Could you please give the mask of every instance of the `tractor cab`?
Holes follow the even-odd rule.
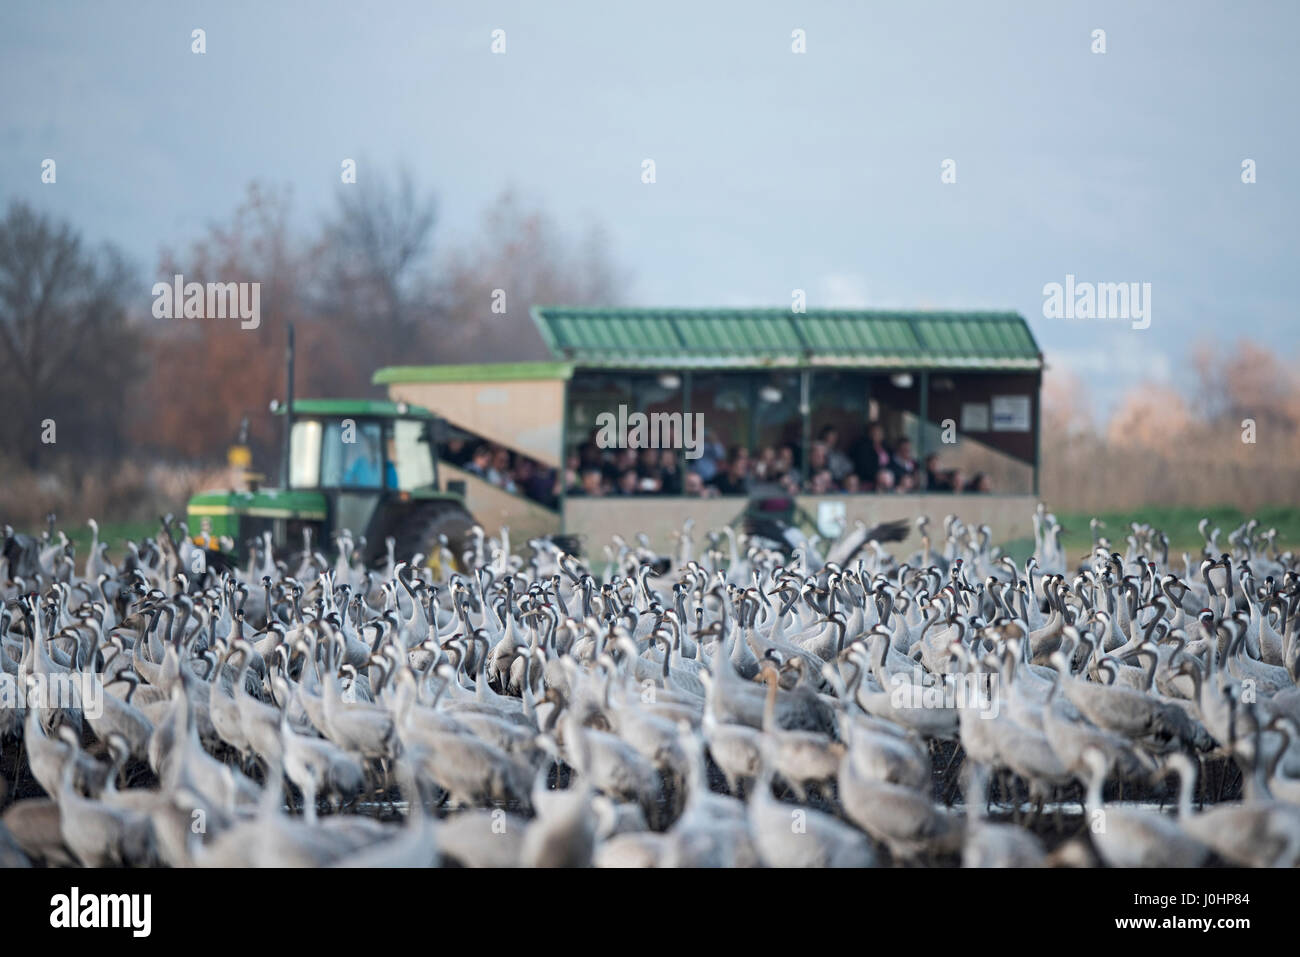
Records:
[[[302,400],[295,403],[290,439],[288,487],[292,489],[318,489],[331,494],[340,493],[371,502],[390,493],[418,494],[437,490],[436,419],[426,410],[401,403],[362,401]]]
[[[309,534],[313,550],[334,556],[333,535],[349,529],[357,547],[363,547],[364,562],[372,566],[386,561],[390,537],[398,560],[437,556],[443,537],[456,557],[472,522],[460,495],[439,489],[437,462],[442,422],[425,409],[402,402],[328,399],[297,399],[290,410],[279,404],[272,409],[278,415],[290,414],[285,488],[205,493],[190,500],[190,531],[226,538],[241,561],[252,541],[269,530],[278,547],[300,552]]]

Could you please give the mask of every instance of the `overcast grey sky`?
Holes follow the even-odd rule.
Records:
[[[1300,4],[1166,2],[1076,3],[542,2],[51,2],[0,6],[0,201],[22,198],[128,250],[152,283],[160,249],[183,245],[234,210],[250,180],[291,187],[300,216],[316,217],[331,204],[344,156],[390,171],[404,164],[440,199],[439,238],[466,233],[500,190],[511,186],[570,228],[600,222],[633,280],[627,301],[650,305],[789,305],[792,288],[806,288],[809,306],[1014,309],[1027,316],[1052,364],[1079,370],[1103,405],[1118,389],[1141,379],[1178,381],[1188,342],[1250,335],[1295,358],[1300,340],[1292,292],[1298,253],[1296,57]],[[1044,319],[1042,289],[1070,273],[1081,281],[1151,282],[1151,326]],[[57,160],[57,185],[40,183],[40,163]],[[206,30],[207,54],[191,53],[191,29]],[[491,54],[491,30],[506,30],[506,55]],[[940,163],[956,160],[957,183],[940,183]],[[1241,162],[1256,160],[1258,183],[1242,184]],[[657,183],[640,182],[644,158],[656,160]],[[790,52],[795,28],[806,30],[807,54]],[[1091,53],[1093,29],[1106,30],[1106,54]]]

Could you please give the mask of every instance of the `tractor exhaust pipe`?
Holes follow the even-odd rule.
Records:
[[[295,357],[294,334],[294,326],[291,322],[287,324],[287,336],[286,355],[287,375],[285,419],[283,437],[281,472],[281,487],[288,489],[290,485],[290,457],[294,402],[294,380],[295,376],[294,361]]]

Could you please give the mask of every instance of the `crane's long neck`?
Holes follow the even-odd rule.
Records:
[[[1179,772],[1179,779],[1178,820],[1183,821],[1190,820],[1193,814],[1193,798],[1198,781],[1197,764],[1194,759],[1188,759],[1184,768]]]
[[[1103,793],[1106,771],[1104,762],[1098,762],[1092,772],[1090,779],[1085,802],[1090,815],[1095,815],[1104,810],[1103,805]]]
[[[769,671],[767,676],[768,684],[767,694],[765,700],[763,717],[762,721],[764,733],[771,733],[777,730],[776,719],[776,702],[779,679],[775,671]]]

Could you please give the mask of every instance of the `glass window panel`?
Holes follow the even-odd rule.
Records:
[[[395,465],[398,489],[406,491],[431,487],[435,481],[435,476],[432,452],[428,437],[428,425],[422,421],[398,419],[394,421],[392,451],[395,456]]]
[[[704,373],[694,375],[690,397],[691,411],[702,415],[704,442],[701,456],[687,463],[689,470],[699,476],[705,486],[710,486],[717,494],[730,495],[746,494],[749,481],[753,418],[752,411],[755,381],[749,373]]]
[[[920,394],[919,375],[912,372],[876,373],[848,370],[815,370],[810,390],[811,444],[808,453],[807,489],[817,493],[914,491],[918,484],[916,454]]]
[[[314,420],[296,420],[293,425],[290,441],[290,467],[289,488],[315,488],[318,484],[320,469],[322,430],[321,422]]]
[[[383,487],[384,468],[381,450],[381,426],[375,421],[342,420],[326,423],[322,450],[321,483],[323,487],[348,487],[378,489]]]
[[[796,490],[800,479],[801,452],[803,444],[803,423],[800,411],[802,382],[798,372],[775,372],[754,376],[754,400],[752,406],[753,435],[751,475],[752,482],[785,484],[790,492]]]
[[[576,374],[570,382],[566,426],[565,493],[575,495],[636,494],[678,494],[682,484],[682,454],[687,435],[683,418],[683,376],[675,371],[648,373],[616,372],[585,372]],[[602,416],[612,416],[616,427],[612,431],[601,428],[610,421]],[[643,416],[642,429],[636,427]],[[692,443],[698,438],[691,432]]]
[[[871,377],[863,372],[816,370],[812,375],[810,391],[810,446],[807,452],[806,489],[820,494],[838,491],[867,491],[872,483],[864,478],[876,471],[866,465],[869,421],[878,407],[871,399]]]

